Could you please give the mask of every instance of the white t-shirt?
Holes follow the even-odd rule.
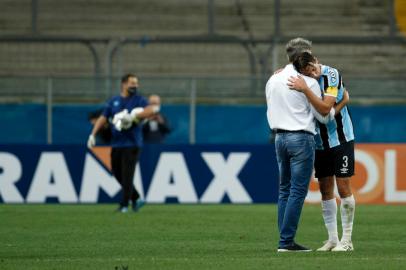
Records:
[[[294,68],[292,64],[288,64],[282,71],[270,77],[266,85],[267,115],[269,125],[271,129],[280,129],[292,131],[303,130],[316,134],[314,115],[321,115],[313,108],[304,94],[298,91],[290,89],[287,84],[290,76],[296,77],[299,73]],[[315,79],[302,75],[308,86],[317,96],[321,98],[321,92],[319,84]]]

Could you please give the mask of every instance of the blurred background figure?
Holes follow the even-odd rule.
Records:
[[[159,112],[146,119],[143,126],[143,134],[144,142],[152,144],[164,143],[166,136],[172,131],[166,117],[161,113]],[[161,107],[161,101],[160,96],[156,95],[149,95],[149,104]]]

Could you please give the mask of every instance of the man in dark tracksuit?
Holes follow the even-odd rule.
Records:
[[[137,123],[142,119],[154,115],[159,109],[159,107],[153,106],[148,106],[148,100],[136,92],[139,85],[137,77],[133,74],[128,74],[122,77],[121,84],[121,94],[113,97],[107,102],[102,114],[96,122],[88,141],[88,148],[95,146],[95,136],[104,124],[108,121],[112,122],[111,126],[112,136],[112,143],[111,162],[113,174],[120,184],[122,188],[122,198],[120,204],[119,211],[124,213],[128,211],[129,202],[131,199],[133,211],[137,211],[141,207],[143,203],[140,199],[140,195],[133,185],[133,179],[135,170],[143,143],[142,130],[142,125]]]

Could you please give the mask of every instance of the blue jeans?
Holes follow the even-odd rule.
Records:
[[[314,136],[309,133],[295,132],[297,133],[290,132],[286,133],[278,133],[275,140],[276,154],[279,170],[279,188],[278,211],[278,225],[280,236],[279,247],[285,247],[291,245],[294,241],[304,201],[307,194],[314,164],[315,150],[315,145]]]

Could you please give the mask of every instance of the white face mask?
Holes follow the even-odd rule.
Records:
[[[158,129],[158,122],[154,120],[150,120],[149,122],[149,126],[151,131],[157,131]]]

